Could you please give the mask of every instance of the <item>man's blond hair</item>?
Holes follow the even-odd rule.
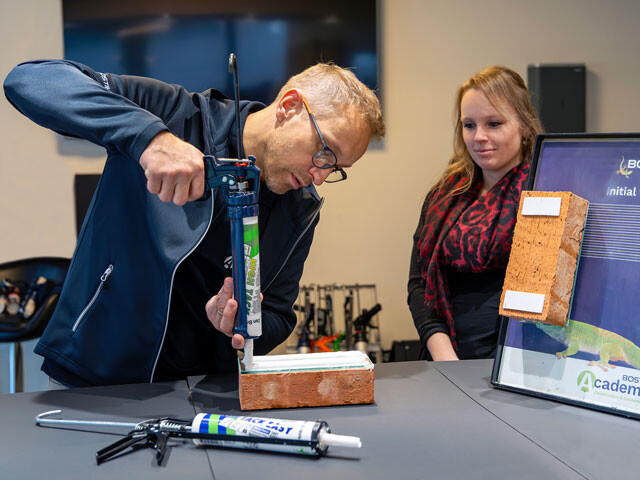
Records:
[[[384,137],[385,129],[380,103],[374,92],[365,85],[349,70],[340,67],[332,63],[318,63],[289,79],[279,92],[276,101],[280,99],[284,93],[293,88],[299,89],[307,100],[315,116],[320,119],[333,117],[349,112],[355,112],[365,123],[369,129],[372,139],[378,139]]]

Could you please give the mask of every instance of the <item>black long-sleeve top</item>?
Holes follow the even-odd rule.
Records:
[[[480,273],[460,272],[447,266],[443,267],[444,277],[450,292],[450,299],[453,306],[454,324],[457,340],[457,354],[460,359],[489,358],[494,357],[500,325],[500,317],[498,313],[499,302],[506,269]],[[430,359],[426,346],[427,339],[437,332],[449,334],[445,320],[438,315],[436,311],[425,304],[425,282],[422,276],[422,267],[417,245],[424,226],[426,204],[422,209],[419,222],[413,238],[408,285],[408,304],[423,347],[421,358]]]

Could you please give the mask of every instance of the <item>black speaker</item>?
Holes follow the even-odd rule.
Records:
[[[403,341],[393,341],[389,358],[389,362],[414,361],[419,360],[419,356],[421,344],[420,340],[405,340]]]
[[[556,133],[586,132],[586,68],[584,64],[533,64],[528,66],[528,86],[534,107],[547,133]]]

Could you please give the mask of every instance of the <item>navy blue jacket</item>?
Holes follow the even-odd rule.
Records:
[[[18,110],[39,124],[63,134],[87,139],[106,148],[108,155],[102,176],[86,216],[57,308],[35,351],[73,376],[64,383],[81,386],[151,381],[166,333],[173,277],[180,263],[194,250],[210,227],[215,194],[203,201],[190,202],[183,206],[163,202],[147,191],[145,175],[137,160],[157,133],[168,131],[192,144],[204,153],[222,157],[228,157],[234,121],[233,102],[214,90],[191,94],[181,87],[145,78],[100,73],[75,62],[52,60],[18,64],[4,82],[5,95]],[[318,220],[321,202],[314,187],[292,190],[279,197],[269,217],[269,227],[261,237],[261,280],[263,295],[263,335],[255,344],[256,354],[264,354],[286,339],[296,324],[292,307],[298,292],[298,284]],[[241,102],[242,109],[262,107],[257,103]]]

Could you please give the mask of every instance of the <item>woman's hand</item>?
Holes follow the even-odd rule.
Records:
[[[459,359],[453,347],[449,336],[441,332],[436,332],[427,339],[426,346],[434,361],[454,361]]]

